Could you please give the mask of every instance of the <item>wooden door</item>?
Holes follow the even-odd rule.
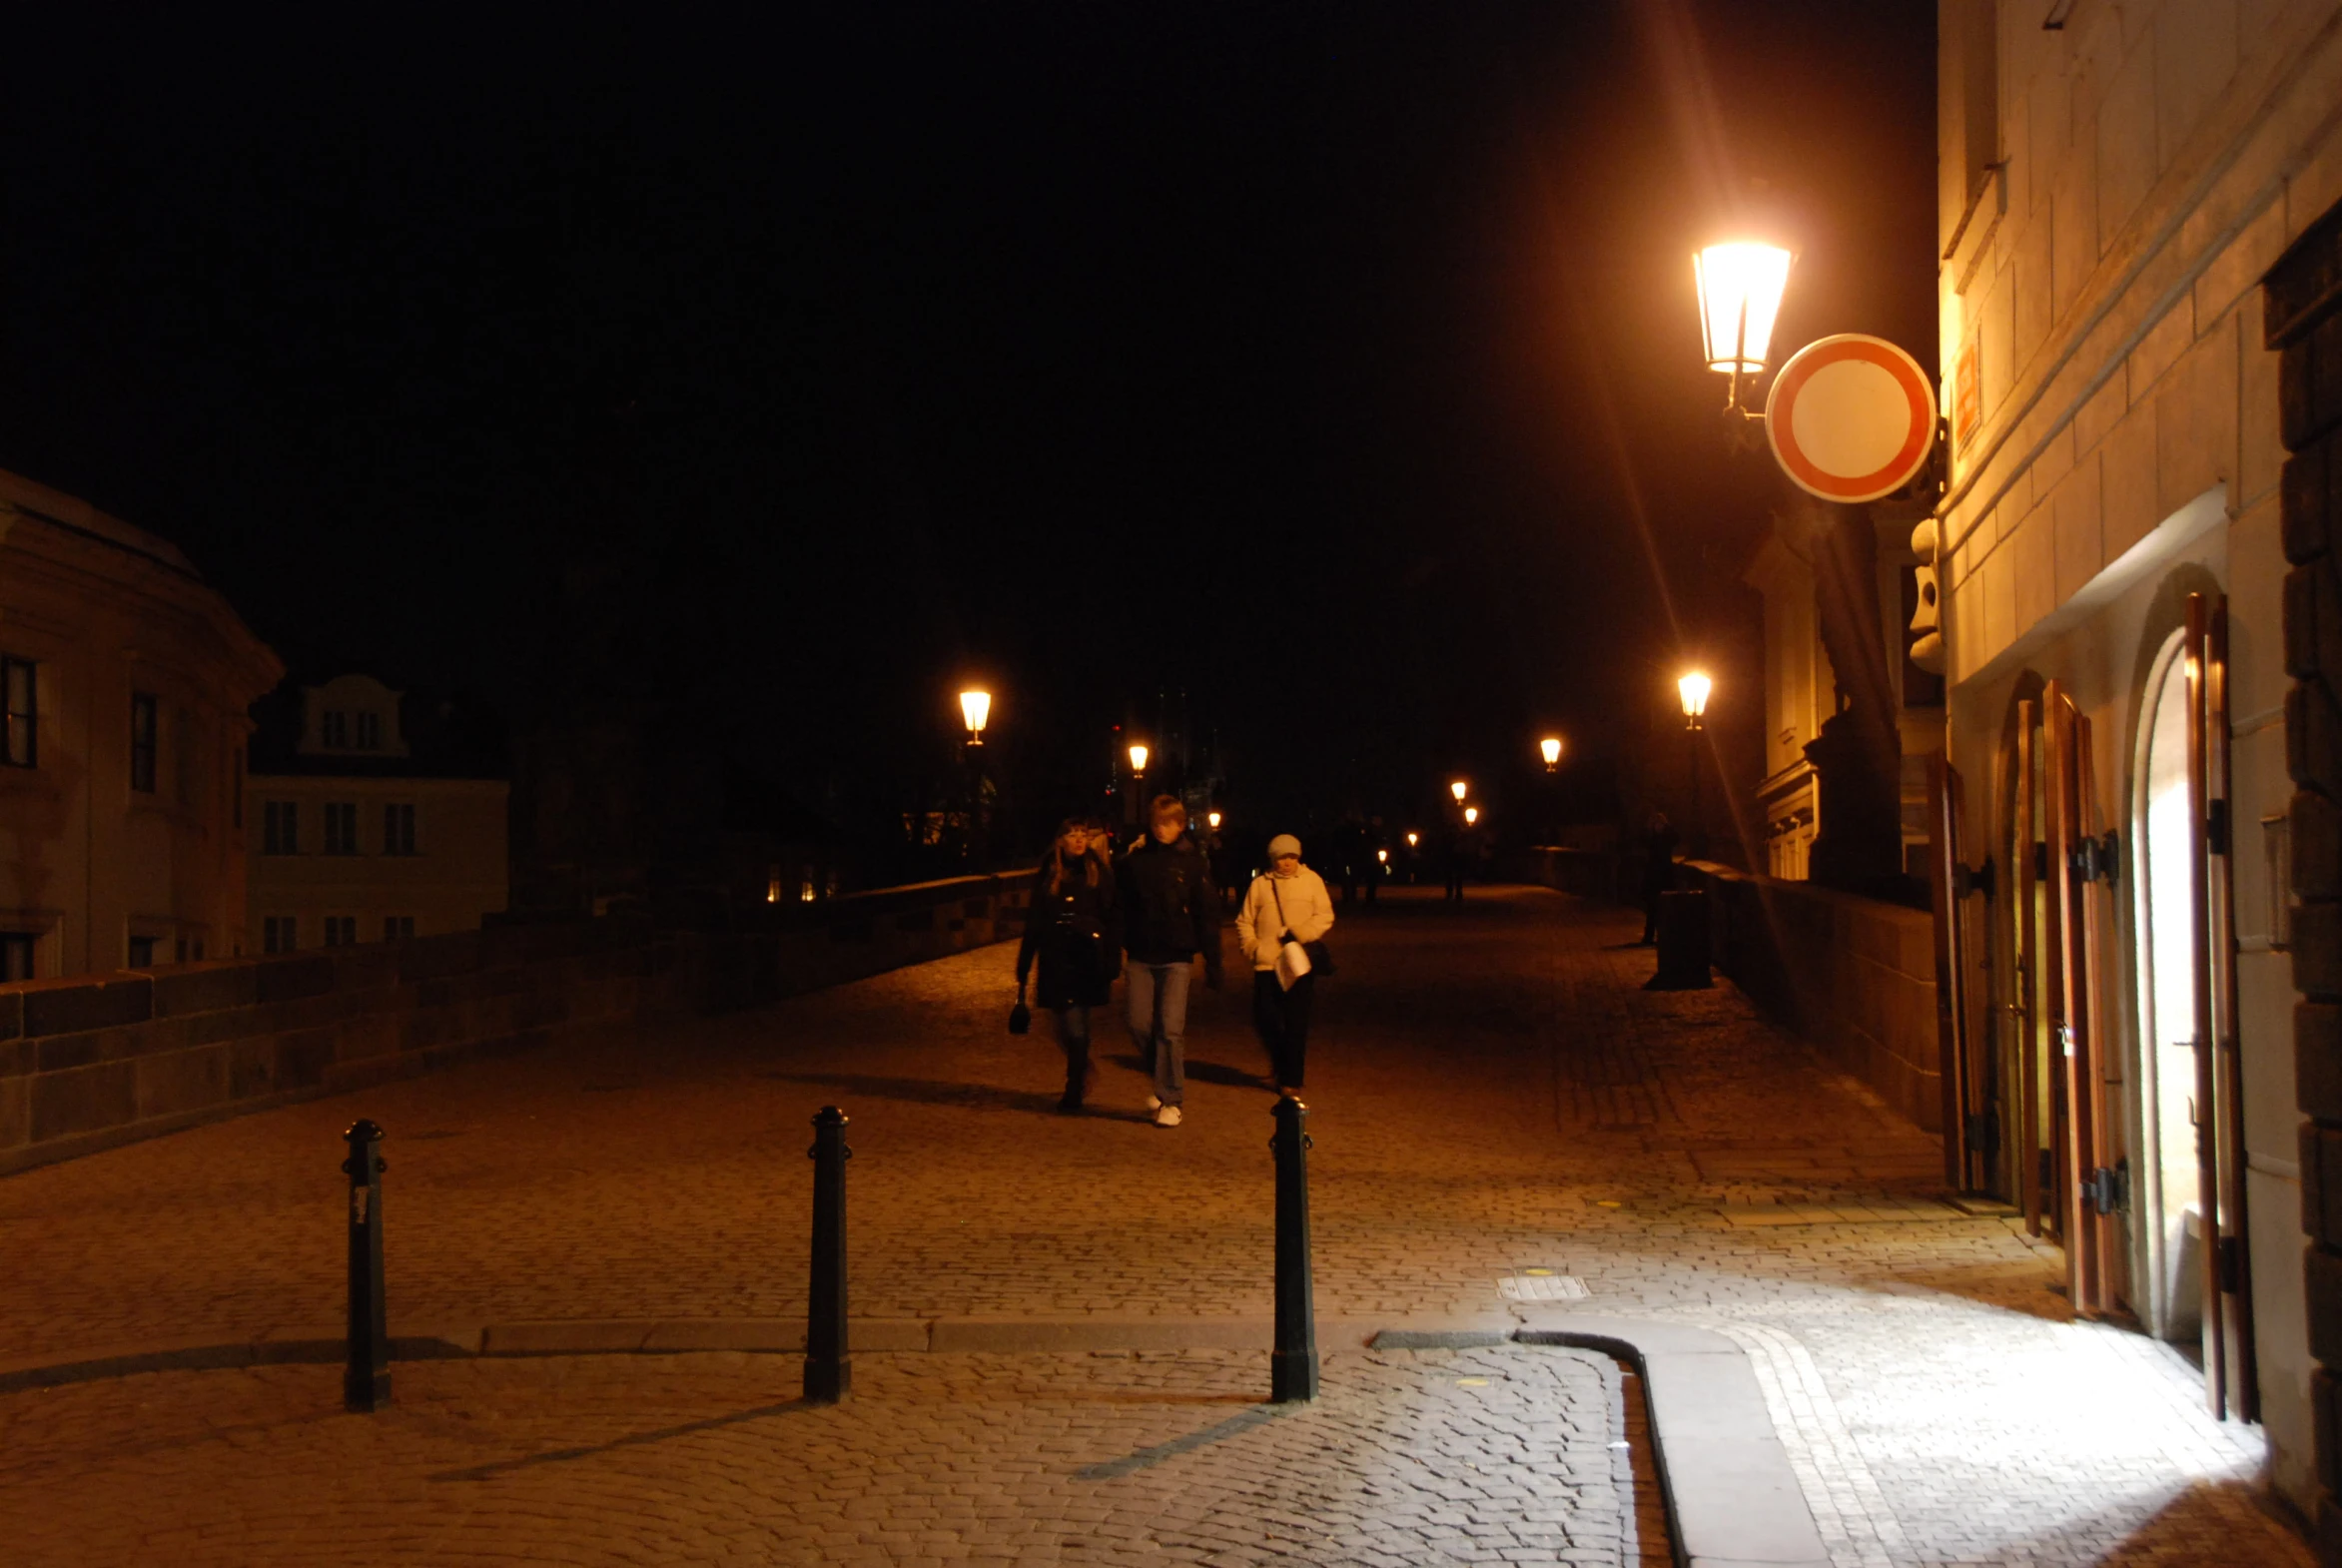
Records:
[[[2245,1203],[2245,1152],[2236,1006],[2226,618],[2225,603],[2192,593],[2187,600],[2183,655],[2188,688],[2188,795],[2193,866],[2192,939],[2195,955],[2192,1022],[2196,1090],[2194,1113],[2201,1221],[2207,1400],[2215,1416],[2257,1420],[2259,1403]]]
[[[2051,1026],[2046,1034],[2054,1111],[2051,1145],[2055,1153],[2054,1224],[2065,1249],[2068,1298],[2082,1316],[2101,1317],[2108,1307],[2111,1275],[2111,1194],[2098,1004],[2098,933],[2103,924],[2089,723],[2054,680],[2043,697],[2046,906],[2044,956],[2050,962]]]
[[[2030,700],[2020,703],[2014,757],[2015,775],[2010,856],[2013,931],[2010,1000],[2003,1006],[2012,1026],[2014,1067],[2018,1088],[2018,1137],[2015,1144],[2016,1187],[2028,1234],[2041,1235],[2044,1197],[2039,1155],[2042,1129],[2036,978],[2041,950],[2038,903],[2036,738],[2038,729],[2038,704]]]
[[[1986,1152],[1971,1131],[1987,1125],[1986,1084],[1969,1026],[1965,987],[1969,961],[1964,900],[1970,881],[1960,844],[1964,802],[1960,775],[1940,751],[1929,758],[1930,824],[1930,878],[1933,910],[1945,1176],[1948,1187],[1954,1192],[1981,1192],[1990,1186],[1990,1174],[1983,1164]]]

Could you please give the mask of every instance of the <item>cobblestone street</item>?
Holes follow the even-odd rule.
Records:
[[[1055,1044],[1005,1034],[1013,949],[1002,946],[584,1056],[515,1058],[252,1117],[0,1179],[0,1363],[287,1331],[332,1334],[342,1306],[341,1130],[361,1113],[384,1123],[391,1329],[802,1319],[812,1110],[834,1101],[851,1115],[851,1289],[857,1319],[1090,1323],[1187,1348],[1009,1355],[945,1348],[857,1353],[855,1399],[834,1412],[795,1407],[796,1357],[716,1353],[400,1362],[394,1407],[374,1419],[340,1414],[338,1369],[314,1365],[166,1372],[0,1396],[0,1562],[955,1561],[1427,1563],[1664,1561],[1650,1485],[1628,1486],[1631,1387],[1607,1358],[1562,1349],[1366,1352],[1364,1330],[1421,1322],[1548,1323],[1582,1307],[1718,1330],[1746,1349],[1836,1564],[2308,1563],[2308,1552],[2257,1502],[2258,1434],[2210,1422],[2186,1363],[2139,1335],[2070,1320],[2054,1260],[2011,1225],[1942,1203],[1938,1147],[1754,1012],[1736,991],[1646,994],[1651,954],[1624,946],[1640,918],[1538,890],[1477,890],[1461,909],[1405,894],[1343,920],[1310,1054],[1313,1226],[1327,1396],[1297,1413],[1263,1407],[1265,1354],[1240,1348],[1270,1312],[1269,1105],[1240,990],[1195,993],[1186,1124],[1152,1128],[1127,1040],[1110,1030],[1092,1116],[1059,1118]]]

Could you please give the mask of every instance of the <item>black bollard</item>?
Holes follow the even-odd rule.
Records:
[[[346,1408],[353,1412],[371,1412],[389,1401],[390,1394],[382,1219],[382,1174],[388,1167],[379,1152],[384,1130],[364,1118],[347,1129],[350,1154],[342,1168],[349,1176],[348,1263],[349,1277],[348,1346],[345,1385]]]
[[[1319,1383],[1314,1329],[1305,1152],[1313,1146],[1306,1133],[1306,1107],[1296,1099],[1280,1098],[1272,1112],[1277,1128],[1270,1142],[1275,1168],[1275,1311],[1271,1371],[1271,1402],[1313,1400]]]
[[[850,1392],[851,1377],[848,1351],[845,1204],[845,1165],[852,1153],[843,1140],[848,1119],[837,1107],[827,1106],[814,1116],[815,1142],[808,1154],[815,1164],[811,1264],[804,1386],[806,1403],[835,1404]]]

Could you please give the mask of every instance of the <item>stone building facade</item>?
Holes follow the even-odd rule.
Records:
[[[283,676],[277,658],[175,547],[80,500],[0,472],[0,980],[64,977],[233,954],[244,940],[246,910],[242,761],[252,703]]]
[[[2201,1348],[2214,1407],[2267,1425],[2275,1487],[2314,1519],[2326,1561],[2342,1561],[2342,1468],[2331,1366],[2342,1366],[2342,1204],[2326,1197],[2342,1133],[2342,713],[2330,684],[2342,592],[2332,587],[2326,447],[2342,414],[2342,5],[2314,0],[1941,0],[1941,353],[1950,462],[1930,546],[1943,596],[1950,835],[1960,867],[1945,879],[1957,985],[1944,1011],[1952,1163],[1966,1184],[1998,1190],[2066,1248],[2074,1305]]]
[[[363,673],[346,673],[321,684],[303,685],[265,704],[253,745],[248,791],[253,829],[247,836],[249,911],[243,940],[251,953],[278,953],[478,930],[486,916],[506,910],[509,884],[508,787],[495,738],[461,722],[454,705],[411,698]]]

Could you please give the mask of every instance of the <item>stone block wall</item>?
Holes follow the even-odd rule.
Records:
[[[748,931],[666,932],[625,920],[510,926],[411,940],[0,986],[0,1174],[291,1101],[422,1073],[472,1057],[557,1045],[665,1015],[746,1008],[991,943],[1020,933],[1028,879],[1021,875],[964,878],[845,897]]]
[[[1804,882],[1754,875],[1705,862],[1687,863],[1686,885],[1708,891],[1713,962],[1772,1016],[1790,1025],[1833,1062],[1922,1129],[1940,1134],[1943,1120],[1933,926],[1930,914]]]

